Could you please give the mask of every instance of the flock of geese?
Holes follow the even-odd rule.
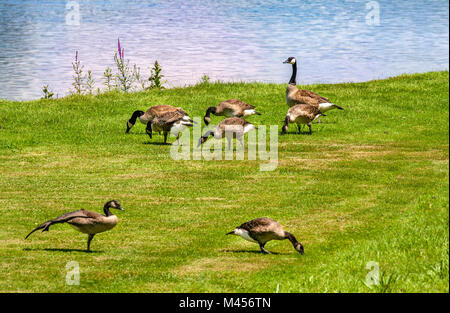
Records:
[[[291,122],[297,124],[299,133],[301,133],[301,126],[305,123],[309,128],[309,134],[312,133],[312,122],[320,117],[325,112],[332,109],[344,109],[332,103],[328,99],[308,90],[300,90],[296,86],[297,63],[295,57],[290,57],[282,63],[291,64],[293,71],[286,90],[286,102],[289,106],[282,129],[282,134],[286,133]],[[227,117],[218,124],[215,129],[206,132],[199,138],[198,147],[212,136],[218,140],[227,136],[229,149],[232,137],[228,137],[230,127],[236,135],[236,139],[243,145],[242,138],[248,132],[256,128],[252,123],[246,121],[243,117],[256,114],[260,115],[253,106],[237,99],[231,99],[222,102],[215,107],[209,107],[204,117],[205,124],[209,125],[211,121],[211,114]],[[116,226],[118,219],[109,209],[124,210],[118,201],[112,200],[105,203],[103,209],[104,215],[84,209],[67,213],[39,225],[28,234],[25,239],[37,230],[48,231],[51,225],[63,223],[67,223],[79,231],[88,235],[87,251],[90,252],[90,243],[96,234],[110,230]],[[140,122],[146,125],[146,132],[152,139],[152,131],[163,132],[165,144],[169,132],[175,136],[179,145],[179,136],[185,128],[191,126],[195,123],[181,107],[174,107],[167,105],[157,105],[149,108],[146,112],[140,111],[135,111],[127,122],[127,134],[139,118]],[[266,254],[271,253],[264,248],[266,243],[272,240],[289,240],[297,252],[304,254],[304,247],[292,234],[284,230],[277,221],[264,217],[254,219],[244,223],[227,234],[239,236],[248,241],[259,244],[262,253]]]

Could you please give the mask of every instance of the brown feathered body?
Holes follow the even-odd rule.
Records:
[[[297,104],[288,109],[283,127],[283,133],[287,132],[288,126],[289,123],[293,123],[297,124],[300,132],[301,126],[302,124],[306,124],[309,128],[311,134],[312,130],[311,125],[314,120],[322,114],[318,107],[305,104]]]
[[[261,243],[265,243],[271,240],[280,240],[285,239],[285,233],[281,225],[276,221],[272,219],[265,217],[257,218],[242,224],[238,228],[243,229],[249,232],[250,237],[257,241]]]
[[[327,103],[329,102],[328,98],[323,97],[313,92],[308,90],[298,89],[295,84],[288,84],[286,90],[286,101],[287,105],[291,107],[297,104],[305,104],[314,106],[318,108],[320,103]]]
[[[186,114],[180,107],[175,107],[168,105],[157,105],[150,107],[143,115],[139,117],[139,119],[142,123],[146,124],[150,121],[151,121],[155,118],[171,112],[178,112]]]
[[[236,133],[236,137],[241,137],[250,130],[255,129],[255,126],[251,123],[242,118],[236,117],[230,117],[232,118],[227,118],[220,122],[216,127],[214,131],[214,137],[218,139],[223,138],[228,130],[228,132]]]
[[[217,139],[220,139],[226,137],[228,141],[228,149],[232,148],[231,147],[231,142],[234,135],[244,149],[243,137],[246,133],[257,128],[251,123],[240,117],[231,117],[223,120],[216,126],[214,130],[210,130],[205,133],[199,140],[198,147],[202,144],[211,136]]]
[[[231,232],[226,235],[236,235],[241,237],[248,241],[260,244],[260,248],[263,253],[271,253],[264,248],[266,243],[272,240],[283,240],[287,239],[291,242],[293,246],[299,253],[303,254],[304,250],[303,245],[296,240],[296,239],[291,233],[284,231],[282,226],[276,221],[270,218],[264,217],[260,217],[244,223],[237,227]]]
[[[33,233],[38,230],[42,229],[42,232],[49,231],[50,226],[57,224],[66,223],[82,233],[88,234],[87,250],[90,251],[90,243],[95,234],[107,231],[115,227],[118,222],[118,218],[110,212],[109,208],[114,208],[120,210],[124,210],[117,201],[113,200],[107,202],[104,206],[104,215],[95,212],[89,211],[83,209],[66,213],[54,219],[47,221],[34,229],[24,238],[26,239]]]
[[[211,120],[210,115],[211,113],[217,116],[236,117],[240,117],[252,115],[256,114],[260,116],[260,113],[255,111],[255,106],[249,104],[241,100],[237,99],[230,99],[225,101],[220,102],[216,107],[209,107],[206,112],[204,118],[205,124],[208,125]]]
[[[215,116],[216,115],[220,116],[235,117],[241,117],[245,115],[245,111],[248,110],[254,110],[255,106],[249,104],[243,101],[236,99],[230,99],[219,103],[219,104],[216,108]]]

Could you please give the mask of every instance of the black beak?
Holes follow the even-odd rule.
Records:
[[[122,208],[124,207],[119,206],[119,208],[118,209],[122,211],[126,211]]]
[[[282,62],[285,64],[286,63],[290,63],[289,60],[286,60]]]
[[[200,138],[198,142],[197,148],[201,146],[202,142],[202,138]]]

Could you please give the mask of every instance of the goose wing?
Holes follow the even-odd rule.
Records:
[[[178,108],[174,108],[173,106],[167,105],[157,105],[150,107],[146,112],[146,114],[148,114],[151,116],[155,117],[160,116],[168,112],[173,112],[178,110]]]
[[[298,92],[301,96],[305,97],[309,97],[315,99],[319,101],[319,103],[328,102],[329,102],[328,98],[323,97],[314,92],[307,90],[299,89]]]
[[[261,218],[257,218],[242,224],[238,227],[246,230],[250,232],[257,232],[255,233],[261,232],[265,232],[270,231],[273,225],[279,223],[269,218],[263,217]]]
[[[219,106],[223,106],[224,109],[229,109],[235,111],[246,110],[250,110],[255,108],[256,107],[238,99],[230,99],[220,103]]]
[[[178,121],[182,119],[185,115],[179,111],[173,111],[171,112],[167,112],[157,117],[153,120],[153,124],[155,124],[161,127],[165,126],[169,126]]]
[[[281,226],[277,221],[265,217],[257,218],[248,222],[242,224],[238,227],[248,231],[249,235],[254,239],[260,242],[265,242],[267,241],[283,235],[283,231]]]

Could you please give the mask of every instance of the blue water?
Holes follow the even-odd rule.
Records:
[[[405,73],[449,69],[449,2],[441,0],[379,1],[379,26],[367,19],[367,15],[373,11],[373,1],[331,1],[295,0],[243,1],[239,0],[219,1],[208,0],[196,1],[127,1],[123,0],[63,1],[0,0],[0,98],[21,100],[40,98],[42,85],[47,84],[60,97],[70,92],[72,80],[72,63],[76,49],[85,68],[93,71],[97,87],[103,88],[102,73],[107,66],[113,67],[113,57],[119,36],[125,50],[126,58],[139,65],[145,73],[156,58],[162,66],[168,87],[197,83],[204,73],[213,80],[234,81],[288,82],[291,68],[281,62],[289,56],[295,56],[299,61],[298,83],[365,81]],[[77,2],[79,6],[79,25],[66,24],[66,16],[75,10],[65,8],[69,2]]]

